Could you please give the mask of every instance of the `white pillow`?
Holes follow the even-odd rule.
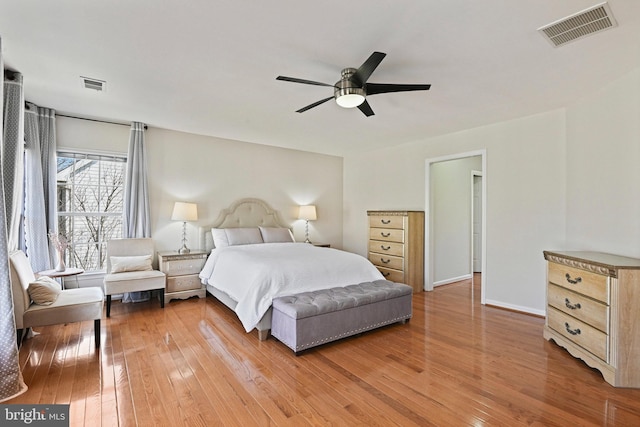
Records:
[[[152,255],[145,255],[141,256],[126,256],[122,257],[118,256],[110,256],[111,266],[111,273],[116,273],[136,271],[148,271],[152,270]]]
[[[249,244],[264,243],[259,228],[255,227],[250,228],[229,228],[225,229],[229,245],[240,245]]]
[[[264,242],[267,243],[293,242],[295,242],[294,237],[290,229],[286,228],[272,227],[264,227],[260,226],[259,228]]]
[[[218,248],[229,246],[229,242],[227,238],[227,235],[224,229],[222,229],[212,228],[211,230],[213,241],[215,247]]]
[[[42,305],[50,305],[56,301],[62,290],[60,284],[53,279],[47,276],[43,276],[34,281],[29,284],[27,291],[31,299],[35,304]]]

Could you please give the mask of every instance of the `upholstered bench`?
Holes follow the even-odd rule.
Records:
[[[412,288],[407,285],[384,280],[369,282],[275,298],[273,302],[271,334],[297,353],[306,349],[397,322],[405,323],[412,315]]]

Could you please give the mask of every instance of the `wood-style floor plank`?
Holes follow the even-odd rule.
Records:
[[[396,324],[310,350],[299,356],[273,338],[260,343],[255,332],[246,334],[234,313],[212,297],[169,302],[163,311],[156,300],[134,304],[113,303],[111,318],[103,318],[101,329],[101,348],[95,349],[92,322],[36,328],[39,333],[23,342],[20,352],[20,363],[29,391],[7,403],[70,404],[71,426],[140,426],[328,426],[333,425],[402,426],[520,426],[640,426],[640,390],[614,388],[605,382],[600,374],[542,337],[543,318],[479,304],[479,275],[473,283],[466,281],[441,287],[432,292],[414,294],[412,321],[404,325]]]

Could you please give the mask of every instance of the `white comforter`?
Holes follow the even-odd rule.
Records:
[[[247,333],[253,329],[270,307],[274,298],[280,296],[321,289],[383,279],[381,273],[365,258],[359,255],[330,248],[322,248],[303,243],[263,243],[259,244],[232,246],[213,249],[200,275],[202,281],[226,293],[238,303],[235,310]]]

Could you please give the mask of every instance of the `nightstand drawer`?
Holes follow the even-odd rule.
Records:
[[[370,239],[374,240],[395,242],[404,243],[405,237],[404,230],[400,229],[394,229],[376,228],[372,227],[370,230]]]
[[[386,228],[403,229],[404,227],[404,216],[388,215],[382,216],[374,215],[370,215],[369,218],[369,223],[370,227]]]
[[[602,360],[607,361],[607,345],[608,335],[594,328],[589,325],[555,309],[555,308],[548,306],[547,315],[548,326],[576,344],[587,350]]]
[[[548,289],[548,304],[561,311],[589,324],[590,325],[606,333],[609,333],[609,306],[564,288],[553,284],[549,284]]]
[[[164,271],[168,276],[181,275],[193,274],[197,274],[201,271],[204,264],[204,259],[201,257],[198,258],[170,260],[165,262],[165,264],[163,267]]]
[[[385,279],[394,282],[401,283],[405,283],[404,280],[404,275],[403,271],[400,271],[386,268],[377,266],[378,270],[381,272]]]
[[[551,262],[548,265],[548,280],[552,283],[598,300],[608,304],[609,302],[609,277],[564,265]]]
[[[186,275],[171,277],[167,277],[166,290],[167,293],[182,291],[187,290],[192,290],[201,288],[202,284],[197,274],[193,275]]]
[[[404,244],[400,243],[390,242],[386,242],[370,240],[369,243],[369,251],[371,252],[402,257],[404,256]]]
[[[369,259],[374,265],[393,269],[398,270],[404,270],[404,258],[390,255],[369,252]]]

